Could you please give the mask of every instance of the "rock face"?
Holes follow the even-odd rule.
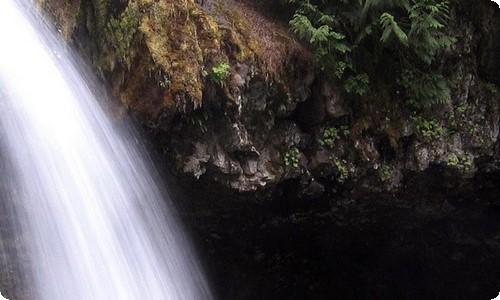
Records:
[[[461,1],[455,5],[452,32],[458,41],[442,63],[455,83],[449,103],[431,113],[416,116],[406,109],[396,95],[388,95],[386,100],[368,98],[361,103],[353,100],[338,87],[334,86],[321,76],[310,53],[290,36],[284,25],[258,11],[254,6],[238,1],[206,1],[199,3],[192,1],[95,1],[80,2],[75,0],[64,4],[57,1],[44,1],[45,8],[55,16],[64,37],[71,36],[77,48],[88,57],[122,105],[122,110],[130,113],[160,141],[158,145],[176,173],[195,179],[205,176],[224,187],[242,192],[257,191],[272,192],[277,185],[291,178],[299,179],[304,195],[328,193],[332,184],[361,186],[374,190],[397,190],[408,172],[421,172],[433,165],[448,167],[466,176],[472,175],[486,162],[494,164],[498,157],[499,115],[498,68],[499,32],[499,10],[483,1],[471,11]]]
[[[116,119],[128,113],[142,125],[160,154],[159,164],[167,165],[189,195],[180,201],[186,212],[185,218],[196,236],[221,299],[325,299],[334,296],[338,299],[394,298],[413,299],[492,299],[500,287],[499,190],[500,42],[500,9],[486,1],[478,1],[471,9],[469,1],[457,1],[453,8],[452,34],[459,40],[441,62],[444,70],[454,83],[449,101],[431,112],[416,115],[402,104],[398,94],[379,99],[353,100],[340,88],[324,78],[309,51],[292,37],[281,19],[249,1],[99,0],[79,1],[39,0],[65,37],[91,64],[117,101]],[[261,5],[276,6],[278,1]]]
[[[451,26],[459,42],[446,58],[445,65],[450,76],[457,80],[450,101],[437,112],[415,116],[389,95],[388,100],[368,99],[363,104],[353,101],[339,89],[316,75],[315,70],[308,68],[310,62],[298,61],[286,64],[286,81],[266,78],[245,72],[252,66],[237,63],[231,76],[236,84],[230,84],[226,90],[217,89],[207,100],[208,105],[177,123],[170,134],[173,143],[168,146],[178,170],[192,174],[196,177],[207,176],[227,187],[241,191],[250,191],[270,189],[291,178],[298,178],[305,194],[326,192],[333,182],[366,187],[373,190],[396,190],[407,173],[424,171],[434,164],[453,169],[465,176],[473,175],[484,161],[495,162],[498,156],[498,144],[499,94],[496,87],[494,62],[496,33],[474,23],[475,17],[466,15]],[[498,21],[498,12],[487,5],[479,13],[488,17],[482,21],[490,26]],[[220,106],[210,103],[215,99],[230,99]],[[457,6],[456,13],[463,14],[462,7]],[[185,138],[186,130],[190,138]]]

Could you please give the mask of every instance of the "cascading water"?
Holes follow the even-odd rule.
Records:
[[[167,212],[159,184],[148,170],[150,166],[137,146],[132,134],[125,137],[119,135],[98,105],[88,82],[83,79],[64,47],[41,18],[36,16],[28,1],[0,0],[0,139],[12,167],[8,171],[17,183],[16,209],[23,232],[27,232],[29,237],[27,244],[34,281],[32,285],[32,299],[52,300],[105,299],[212,299],[211,293],[181,229]]]

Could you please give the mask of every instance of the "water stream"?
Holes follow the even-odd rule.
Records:
[[[151,170],[151,162],[137,144],[137,140],[132,133],[120,135],[98,104],[104,100],[94,88],[95,84],[84,78],[65,46],[51,30],[28,1],[0,0],[0,146],[7,155],[10,168],[5,172],[16,184],[12,198],[20,226],[19,230],[27,233],[27,244],[32,282],[27,282],[33,299],[51,300],[106,299],[211,299],[212,297],[197,260],[181,228],[168,212],[161,184]]]

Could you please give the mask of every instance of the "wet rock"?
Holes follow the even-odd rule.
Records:
[[[100,1],[62,3],[58,0],[46,0],[44,6],[64,28],[64,33],[91,62],[125,110],[156,137],[160,137],[158,148],[165,153],[165,163],[172,166],[173,172],[199,179],[206,176],[239,191],[273,189],[283,181],[309,173],[325,181],[320,183],[326,187],[339,183],[355,186],[359,180],[360,185],[377,190],[396,190],[408,172],[421,172],[436,165],[456,170],[460,176],[471,176],[483,165],[496,166],[493,162],[498,156],[500,94],[494,91],[498,82],[498,10],[482,1],[472,9],[462,0],[453,5],[452,14],[462,16],[452,18],[451,33],[458,41],[443,58],[442,63],[454,84],[449,102],[431,112],[424,112],[419,118],[399,101],[400,93],[386,96],[399,99],[354,101],[320,72],[312,54],[298,43],[285,28],[271,18],[266,18],[248,2],[206,1],[201,6],[190,0],[184,6],[174,1],[147,2],[121,1],[112,7],[98,5]],[[298,152],[294,169],[286,166],[285,155],[296,148]],[[223,81],[214,78],[214,67],[228,65]],[[125,35],[122,44],[116,39],[128,25],[135,28]],[[330,145],[324,146],[324,132],[328,129],[332,135]],[[435,125],[431,131],[420,123]],[[173,17],[165,21],[170,12]]]
[[[334,89],[330,83],[325,82],[321,88],[321,95],[325,98],[326,111],[331,118],[338,118],[343,116],[348,115],[348,113],[345,102],[346,100],[340,92],[338,88]]]

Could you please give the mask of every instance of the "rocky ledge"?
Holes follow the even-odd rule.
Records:
[[[280,184],[290,179],[299,179],[300,193],[308,196],[326,194],[339,185],[361,187],[376,191],[398,189],[407,174],[424,171],[436,164],[456,171],[457,176],[472,176],[479,171],[498,168],[499,106],[499,86],[498,62],[500,11],[483,0],[471,11],[460,2],[454,6],[452,34],[458,41],[441,62],[453,84],[450,100],[430,113],[417,114],[406,107],[396,94],[386,93],[384,100],[368,96],[361,100],[354,100],[340,88],[331,84],[316,66],[313,55],[290,34],[282,17],[267,13],[265,4],[254,4],[250,1],[122,1],[118,2],[94,0],[82,2],[75,0],[71,2],[43,1],[46,10],[54,17],[63,35],[89,59],[121,105],[118,114],[130,113],[155,137],[159,150],[174,172],[186,179],[206,177],[223,187],[243,192],[255,191],[269,194]]]

